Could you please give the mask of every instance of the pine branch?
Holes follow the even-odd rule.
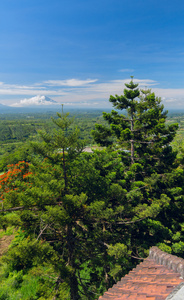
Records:
[[[32,210],[30,209],[35,208],[37,210],[39,209],[38,205],[34,204],[36,205],[27,206],[13,207],[14,208],[4,209],[0,210],[0,212],[16,211],[23,210],[23,209],[28,210]],[[57,206],[60,204],[56,203],[51,203],[47,204],[44,204],[44,206]]]
[[[146,216],[146,217],[133,221],[126,221],[120,222],[116,222],[116,224],[121,224],[119,225],[124,224],[133,224],[141,221],[144,220],[150,216]]]
[[[50,225],[47,224],[41,231],[38,236],[37,239],[38,240],[42,234],[48,227]]]
[[[89,295],[87,290],[85,286],[82,282],[79,271],[78,273],[78,277],[80,282],[81,287],[82,286],[84,293],[82,291],[81,293],[87,297],[87,299],[91,300],[91,297]]]

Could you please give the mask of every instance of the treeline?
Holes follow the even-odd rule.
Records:
[[[23,141],[27,140],[30,136],[32,136],[36,135],[39,129],[43,128],[44,124],[39,121],[32,123],[34,122],[30,122],[22,121],[23,122],[17,121],[0,121],[0,140],[1,144],[2,144],[6,142],[11,143],[17,141]]]
[[[51,114],[46,114],[40,115],[36,114],[28,115],[24,115],[19,119],[17,118],[21,115],[12,114],[14,115],[7,115],[8,121],[3,114],[3,120],[0,120],[0,172],[6,171],[8,164],[16,163],[20,160],[26,160],[30,159],[30,141],[40,140],[39,131],[41,130],[51,134],[55,128],[56,130],[56,125],[52,122],[51,118],[55,118],[55,115]],[[72,113],[68,118],[74,121],[72,123],[66,134],[70,134],[75,127],[78,127],[80,131],[79,139],[84,140],[87,146],[93,143],[93,139],[91,135],[91,132],[95,127],[96,122],[105,123],[101,115],[101,111],[94,111],[90,112],[84,112],[82,115],[80,111],[75,117]]]
[[[30,114],[0,114],[0,142],[4,141],[8,141],[12,139],[21,140],[28,137],[33,134],[33,135],[40,129],[53,130],[54,125],[50,118],[55,118],[55,113],[45,113],[40,114],[36,113],[32,113]],[[93,124],[99,121],[99,117],[102,120],[101,116],[103,111],[99,110],[92,110],[80,112],[80,109],[77,113],[77,111],[70,113],[69,118],[74,118],[73,126],[79,126],[82,131],[85,131],[85,135],[87,135],[89,139],[91,135],[90,132],[91,128],[94,128]]]

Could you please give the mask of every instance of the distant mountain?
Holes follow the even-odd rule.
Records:
[[[20,100],[20,102],[15,103],[10,106],[15,107],[28,107],[28,106],[30,107],[52,105],[60,105],[57,101],[53,100],[52,99],[48,97],[43,95],[41,96],[42,95],[37,95],[37,96],[30,98],[26,98],[22,100]]]
[[[12,104],[9,106],[0,103],[0,114],[19,114],[19,113],[23,114],[38,113],[38,114],[43,113],[62,112],[62,108],[63,110],[62,104],[46,96],[41,96],[40,95],[30,98],[26,98],[16,103]],[[99,109],[95,107],[82,106],[80,102],[75,104],[70,105],[68,104],[64,104],[64,112],[80,113],[84,113],[94,111],[104,111],[104,109],[100,108]],[[105,111],[110,111],[110,108],[105,108]]]
[[[57,104],[48,103],[47,101],[47,105],[41,104],[40,105],[38,104],[26,105],[21,107],[15,106],[7,106],[0,103],[0,114],[25,113],[41,113],[54,112],[61,111],[61,104],[60,106],[58,102]]]

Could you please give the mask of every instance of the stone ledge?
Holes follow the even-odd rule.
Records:
[[[180,274],[183,279],[184,277],[184,259],[178,257],[174,255],[169,254],[160,250],[159,248],[154,246],[155,247],[151,247],[149,251],[149,258],[154,260],[155,262],[159,264],[167,267],[167,268],[172,270]]]

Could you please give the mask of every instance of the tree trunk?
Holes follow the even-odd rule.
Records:
[[[72,225],[67,225],[67,239],[68,257],[68,265],[72,268],[69,279],[70,281],[70,294],[71,300],[77,300],[81,299],[78,292],[78,284],[75,267],[75,241],[72,230]]]
[[[134,142],[135,141],[131,140],[131,164],[134,164]],[[134,128],[133,113],[131,113],[131,134],[133,132]]]
[[[70,294],[71,300],[79,300],[81,299],[78,293],[78,283],[75,273],[74,274],[70,276]]]
[[[67,190],[67,176],[66,167],[65,156],[64,147],[63,150],[63,166],[64,178],[65,186],[64,189],[66,193]]]

